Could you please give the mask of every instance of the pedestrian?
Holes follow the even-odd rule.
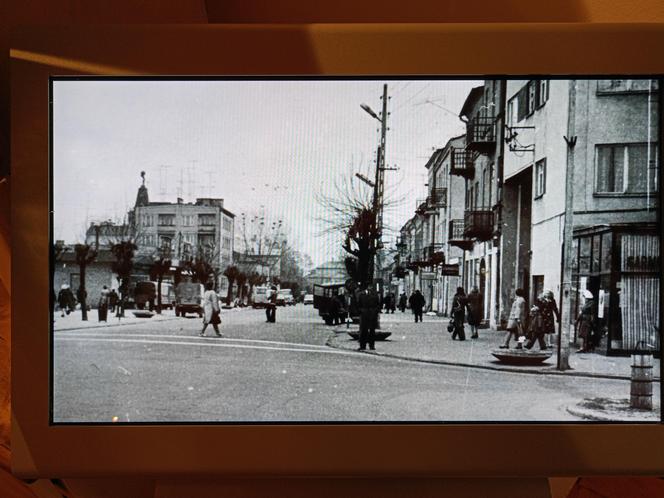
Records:
[[[375,331],[377,327],[378,320],[378,316],[380,309],[380,299],[374,289],[370,286],[363,285],[362,289],[357,297],[357,301],[360,314],[360,335],[359,339],[360,345],[358,351],[365,351],[368,343],[370,350],[375,350]]]
[[[458,287],[453,298],[452,307],[452,316],[454,327],[452,338],[454,341],[458,337],[460,341],[465,340],[465,332],[464,327],[465,313],[468,306],[468,299],[463,288],[464,287]]]
[[[583,290],[583,296],[585,301],[575,322],[575,326],[577,331],[577,335],[582,339],[582,348],[576,352],[578,353],[586,353],[594,351],[595,346],[594,339],[596,323],[594,315],[594,307],[593,294],[588,290]]]
[[[557,304],[554,298],[554,293],[550,290],[545,290],[539,300],[539,306],[542,316],[542,326],[544,337],[549,348],[551,343],[551,338],[556,332],[556,322],[560,323],[560,313],[558,309]]]
[[[107,318],[109,303],[109,298],[110,292],[105,284],[102,289],[98,303],[98,322],[103,322],[101,321],[107,322]]]
[[[114,314],[119,299],[118,295],[115,289],[113,288],[112,288],[109,294],[109,311]]]
[[[58,294],[58,304],[61,312],[61,316],[64,317],[66,312],[67,316],[74,310],[75,306],[74,296],[68,284],[62,284],[60,290]]]
[[[82,308],[85,304],[86,309],[89,309],[87,303],[87,290],[86,290],[81,286],[79,286],[76,293],[76,297],[78,301],[81,305],[81,310]]]
[[[266,309],[266,323],[276,323],[276,308],[277,290],[276,286],[272,286],[269,294],[267,298]]]
[[[402,292],[399,299],[399,309],[400,309],[402,313],[404,313],[407,307],[408,299],[405,293],[403,292]]]
[[[393,314],[395,312],[396,308],[396,296],[394,293],[390,292],[387,296],[386,303],[386,308],[388,312]]]
[[[423,309],[425,305],[425,299],[420,290],[418,289],[410,296],[409,301],[410,307],[414,315],[415,319],[415,323],[422,322],[423,313]]]
[[[543,316],[543,307],[544,309],[543,299],[537,299],[534,305],[531,307],[528,319],[528,341],[524,348],[531,350],[536,340],[539,344],[540,350],[546,350],[547,346],[544,338],[545,332]]]
[[[471,331],[471,338],[475,339],[478,338],[478,328],[481,322],[483,315],[483,295],[479,291],[477,287],[473,287],[467,297],[468,305],[468,310],[467,323],[469,324]]]
[[[520,288],[515,290],[515,298],[513,302],[507,324],[507,331],[504,340],[504,344],[500,345],[500,348],[509,348],[509,343],[513,335],[517,343],[517,349],[522,349],[522,345],[519,341],[519,337],[523,335],[523,328],[526,318],[526,304],[523,289]]]
[[[330,316],[334,325],[340,325],[340,303],[337,296],[334,296],[331,298],[329,310]]]
[[[203,295],[203,309],[204,313],[203,322],[203,327],[199,335],[204,337],[207,326],[211,324],[215,332],[217,337],[223,337],[219,330],[218,326],[221,322],[220,315],[220,309],[219,298],[216,292],[214,291],[212,282],[208,282],[205,286],[206,289]]]

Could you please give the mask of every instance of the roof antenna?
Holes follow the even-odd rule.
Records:
[[[142,179],[142,185],[145,186],[145,175],[146,175],[145,171],[141,171],[140,175]]]

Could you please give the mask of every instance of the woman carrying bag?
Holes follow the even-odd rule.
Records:
[[[219,299],[216,293],[213,289],[213,284],[209,281],[206,285],[206,290],[203,296],[203,308],[204,312],[203,323],[203,328],[199,335],[204,337],[207,326],[210,324],[212,325],[217,337],[223,337],[219,330],[218,326],[221,322],[220,315],[220,310]]]
[[[524,292],[521,288],[515,290],[515,299],[512,306],[508,320],[507,327],[507,332],[504,339],[504,344],[500,345],[501,350],[509,348],[510,339],[514,336],[517,341],[517,349],[522,349],[522,344],[518,341],[520,336],[524,335],[523,328],[526,318],[526,305],[524,297]]]

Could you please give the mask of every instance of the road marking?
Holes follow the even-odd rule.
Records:
[[[105,334],[111,338],[128,337],[141,337],[163,339],[180,339],[201,340],[205,341],[210,340],[218,341],[220,339],[212,336],[206,337],[196,337],[177,335],[149,334],[117,333],[113,333],[105,332]],[[231,338],[223,337],[223,341],[240,342],[246,342],[264,344],[270,344],[290,346],[298,346],[310,348],[320,348],[325,350],[329,349],[329,346],[303,343],[297,343],[281,341],[277,341],[237,338]],[[73,332],[65,334],[68,336],[79,336],[100,337],[100,333],[86,332]],[[63,334],[56,334],[58,340],[63,337]]]
[[[355,352],[330,349],[315,349],[293,348],[232,344],[217,342],[196,342],[174,341],[160,341],[137,339],[104,338],[94,337],[60,337],[57,341],[79,341],[102,342],[133,343],[156,344],[181,345],[190,346],[205,346],[234,348],[257,349],[293,352],[307,352],[329,354],[343,355],[361,357],[372,357],[381,358],[377,355],[373,355],[359,354]]]

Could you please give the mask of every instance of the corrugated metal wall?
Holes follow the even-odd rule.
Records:
[[[660,288],[660,278],[658,272],[660,257],[659,237],[650,235],[630,235],[624,234],[622,238],[621,260],[622,286],[621,306],[622,310],[623,349],[634,349],[639,341],[644,341],[658,349],[660,348],[659,334]]]

